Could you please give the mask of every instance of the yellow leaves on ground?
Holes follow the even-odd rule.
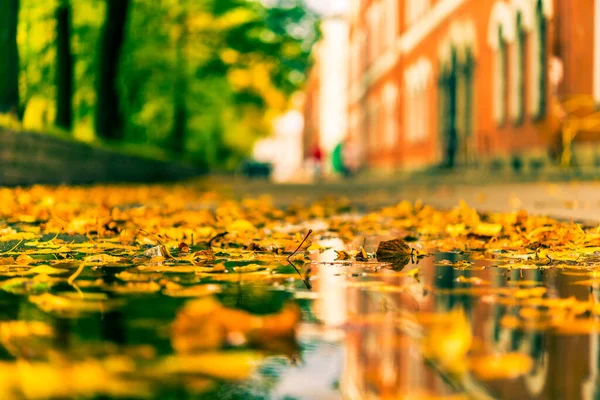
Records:
[[[51,327],[43,322],[0,322],[0,341],[14,357],[37,356],[27,369],[14,363],[0,364],[0,394],[21,392],[32,398],[44,397],[135,396],[148,388],[137,384],[134,377],[185,381],[184,386],[191,391],[201,392],[223,380],[247,380],[266,354],[291,354],[301,317],[299,306],[284,299],[306,299],[309,307],[317,303],[327,311],[313,313],[318,318],[340,311],[366,309],[358,342],[370,342],[380,352],[399,350],[383,348],[386,342],[369,324],[412,335],[424,357],[451,378],[471,376],[481,380],[511,379],[528,373],[533,362],[528,355],[515,353],[503,344],[483,342],[482,337],[518,338],[517,332],[563,335],[587,335],[600,333],[600,307],[597,303],[599,282],[600,231],[596,228],[520,213],[481,213],[462,202],[451,210],[437,210],[420,202],[404,202],[388,207],[358,212],[348,200],[330,199],[278,209],[268,198],[233,201],[226,195],[209,193],[191,184],[173,186],[0,189],[0,289],[24,300],[24,315],[47,318],[99,317],[103,322],[109,311],[127,314],[133,304],[148,302],[148,314],[164,312],[162,303],[155,310],[157,297],[168,310],[169,318],[130,321],[133,327],[146,326],[163,341],[169,335],[175,354],[147,356],[142,367],[132,360],[54,361],[56,356],[39,351],[38,342],[57,340]],[[259,304],[254,287],[281,295],[278,306],[261,315],[243,311]],[[39,386],[22,389],[37,375],[47,388],[46,395]],[[59,374],[82,380],[58,387]],[[375,299],[373,304],[348,304],[363,295]],[[305,278],[320,291],[308,292],[301,284]],[[95,375],[84,380],[75,369]],[[333,297],[343,291],[344,306]],[[222,58],[235,58],[235,54],[223,53]],[[116,346],[115,355],[127,349]]]
[[[246,220],[238,219],[228,224],[226,228],[228,232],[237,232],[244,233],[249,231],[253,232],[257,230],[255,226],[250,222]]]

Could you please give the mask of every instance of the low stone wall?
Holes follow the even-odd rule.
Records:
[[[14,132],[0,129],[0,186],[10,186],[38,184],[85,184],[105,182],[145,182],[164,181],[190,178],[201,174],[202,170],[186,165],[121,154],[117,152],[93,147],[84,143],[73,142],[46,135],[26,132]]]

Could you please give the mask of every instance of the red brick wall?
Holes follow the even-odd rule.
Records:
[[[385,121],[381,119],[368,131],[369,143],[376,143],[368,151],[367,160],[369,165],[375,167],[411,167],[435,164],[440,161],[443,152],[439,121],[437,117],[439,97],[437,82],[439,74],[439,47],[448,36],[451,24],[471,21],[476,27],[476,41],[474,82],[473,134],[470,140],[470,147],[476,151],[475,157],[482,162],[494,158],[536,152],[542,154],[546,152],[551,142],[556,139],[557,130],[551,119],[552,109],[549,81],[546,86],[546,113],[543,119],[534,119],[528,110],[529,104],[529,59],[526,55],[524,76],[525,84],[525,114],[522,123],[512,122],[508,100],[506,106],[506,122],[499,127],[494,118],[494,51],[488,43],[488,29],[492,8],[496,1],[510,4],[510,0],[466,0],[457,10],[438,25],[408,53],[400,54],[395,65],[366,87],[365,98],[350,103],[349,110],[363,109],[367,113],[366,104],[381,101],[381,91],[387,82],[396,81],[399,85],[397,112],[398,140],[391,148],[382,142]],[[559,95],[592,94],[592,66],[593,0],[554,0],[554,15],[547,25],[546,53],[548,61],[552,55],[560,56],[564,65],[564,80],[559,89]],[[421,57],[427,58],[432,63],[433,75],[431,84],[428,133],[424,140],[411,144],[406,138],[404,111],[405,107],[404,72]],[[366,9],[375,0],[366,0],[358,17],[351,25],[351,38],[365,29]],[[410,29],[404,18],[404,0],[399,0],[399,29],[401,34]],[[507,100],[510,96],[511,68],[508,64]],[[431,1],[432,7],[437,3],[444,0]],[[356,79],[350,86],[356,86]]]

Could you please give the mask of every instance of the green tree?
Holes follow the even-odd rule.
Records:
[[[188,15],[186,7],[182,7],[177,20],[178,25],[178,29],[175,47],[176,49],[175,69],[176,79],[174,86],[173,109],[172,147],[176,153],[182,153],[185,149],[185,144],[187,124],[187,113],[186,94],[187,90],[186,77],[187,64],[186,51],[187,40],[189,35],[188,28]]]
[[[3,59],[0,63],[0,112],[9,112],[18,113],[19,107],[19,88],[18,83],[19,67],[19,63],[17,43],[17,32],[19,9],[19,0],[0,0],[0,53]]]
[[[122,135],[122,117],[119,105],[119,98],[117,90],[117,77],[120,61],[122,47],[125,40],[125,32],[130,0],[106,0],[106,14],[104,23],[98,60],[97,95],[95,126],[97,134],[107,139],[119,139]]]
[[[62,0],[56,10],[56,44],[57,48],[56,55],[56,111],[55,124],[60,127],[69,130],[72,128],[73,116],[73,109],[72,105],[73,95],[73,59],[71,49],[72,26],[71,21],[71,9],[69,0]]]

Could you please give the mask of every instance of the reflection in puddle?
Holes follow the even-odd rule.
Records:
[[[594,399],[598,397],[599,325],[594,329],[584,327],[572,333],[542,324],[545,319],[556,320],[556,314],[564,311],[547,302],[568,300],[574,303],[563,307],[588,307],[583,315],[586,324],[596,319],[594,305],[600,298],[599,284],[586,284],[590,274],[578,274],[569,269],[503,269],[486,260],[474,260],[470,263],[458,253],[439,253],[408,265],[402,272],[383,270],[373,273],[366,273],[341,262],[334,262],[331,254],[325,251],[311,266],[316,298],[312,303],[313,314],[319,321],[320,340],[329,343],[334,340],[344,353],[339,385],[340,395],[347,399],[418,398],[433,396],[463,398]],[[437,346],[454,339],[447,351],[457,351],[457,359],[446,365],[426,354],[424,334],[428,329],[427,318],[450,314],[460,309],[467,321],[468,334],[454,333],[456,321],[440,336]],[[464,353],[464,365],[460,365],[460,350],[455,350],[461,335],[468,335],[469,344]],[[408,271],[417,267],[420,273],[413,277]],[[303,330],[311,336],[317,328]],[[577,326],[579,319],[567,322]]]
[[[335,249],[345,248],[339,238],[320,241],[324,251],[312,253],[312,263],[306,267],[314,290],[308,291],[290,270],[290,277],[273,283],[248,280],[248,275],[232,275],[213,293],[219,304],[202,303],[204,313],[213,304],[219,326],[239,326],[242,317],[265,324],[293,301],[300,306],[302,321],[297,329],[297,341],[261,340],[260,330],[249,329],[245,338],[240,327],[219,339],[224,351],[209,359],[226,367],[218,373],[231,373],[230,357],[254,357],[256,353],[240,351],[238,344],[259,342],[265,358],[250,379],[229,380],[184,373],[172,355],[171,330],[175,311],[184,309],[185,300],[147,294],[130,297],[124,306],[74,318],[67,314],[51,316],[29,301],[12,294],[1,294],[2,320],[43,321],[41,325],[30,324],[25,328],[0,322],[0,339],[3,343],[1,370],[9,372],[15,357],[31,360],[53,358],[59,353],[68,354],[74,362],[52,371],[40,364],[30,364],[28,379],[43,373],[57,381],[69,382],[68,376],[79,367],[106,372],[107,385],[91,382],[98,394],[140,396],[150,393],[178,393],[182,399],[196,394],[213,398],[332,399],[466,398],[547,399],[595,399],[600,397],[598,367],[600,359],[600,282],[594,273],[573,265],[562,268],[499,268],[500,260],[443,251],[412,262],[398,270],[373,262],[336,261]],[[167,365],[174,373],[167,379],[157,380],[152,364],[162,357],[173,362]],[[70,392],[55,384],[48,393],[68,397]],[[43,332],[49,325],[58,333],[49,340]],[[373,250],[372,240],[363,242]],[[190,330],[202,328],[192,322]]]

